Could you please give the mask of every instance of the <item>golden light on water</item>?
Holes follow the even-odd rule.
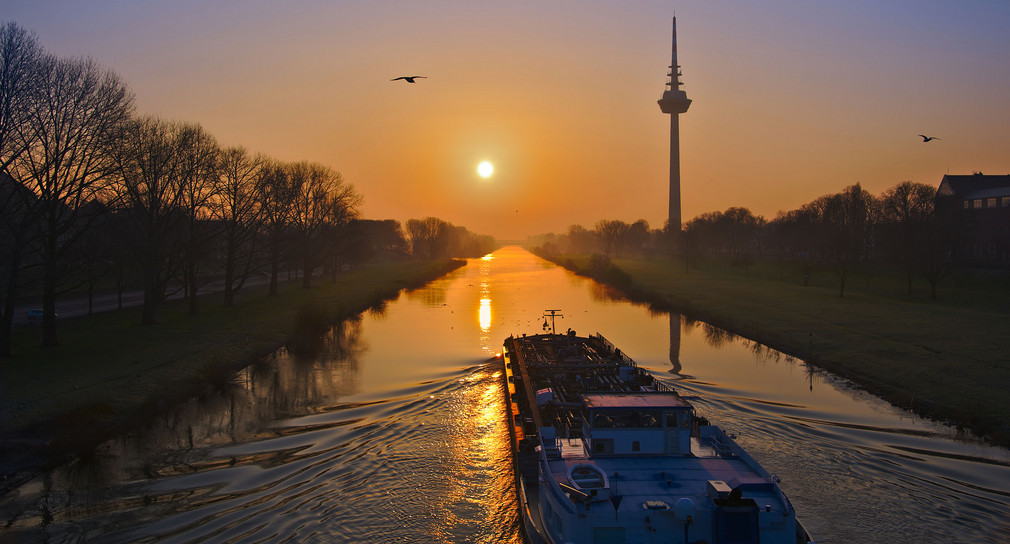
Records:
[[[493,354],[495,350],[496,341],[492,339],[490,331],[492,323],[491,300],[491,268],[494,257],[490,254],[482,257],[480,261],[479,305],[478,314],[478,321],[480,328],[479,339],[482,349],[489,354]]]
[[[519,532],[509,527],[517,513],[511,459],[511,448],[505,414],[505,394],[502,388],[500,371],[495,367],[488,367],[459,380],[461,387],[449,397],[447,409],[455,416],[446,420],[444,450],[449,465],[455,467],[456,477],[444,479],[445,488],[434,498],[430,508],[432,518],[440,520],[442,524],[432,527],[431,541],[451,541],[450,535],[440,531],[467,526],[479,519],[484,529],[470,541],[481,544],[502,543],[521,544]]]
[[[491,325],[491,300],[488,298],[484,298],[480,299],[479,316],[480,327],[482,332],[488,332]]]

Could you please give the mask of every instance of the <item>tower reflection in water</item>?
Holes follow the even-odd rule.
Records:
[[[681,344],[682,317],[680,314],[671,312],[669,316],[670,344],[669,357],[672,367],[670,372],[674,374],[680,374],[682,369],[680,358]]]

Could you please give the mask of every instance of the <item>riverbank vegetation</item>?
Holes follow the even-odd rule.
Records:
[[[232,306],[223,306],[223,292],[201,295],[202,313],[190,315],[185,299],[165,302],[158,327],[139,325],[140,307],[68,319],[61,326],[63,341],[57,347],[42,347],[35,338],[42,333],[37,326],[24,326],[15,348],[18,354],[0,366],[0,383],[3,389],[0,424],[5,464],[25,464],[25,459],[45,451],[50,455],[85,452],[112,434],[211,388],[227,386],[237,370],[280,347],[301,334],[318,334],[336,322],[370,309],[378,311],[404,288],[416,288],[465,264],[462,260],[433,259],[389,261],[342,273],[307,290],[294,281],[280,284],[278,296],[270,296],[267,283],[252,287]]]
[[[363,197],[337,170],[312,161],[280,161],[240,146],[224,146],[197,123],[166,120],[136,113],[133,94],[119,76],[90,59],[58,57],[46,51],[32,34],[11,21],[0,25],[0,358],[11,355],[16,310],[28,301],[39,312],[42,345],[58,346],[58,304],[71,293],[91,300],[97,291],[111,291],[121,298],[128,289],[144,292],[139,322],[153,326],[162,320],[161,307],[170,294],[182,292],[190,314],[202,312],[200,293],[214,282],[224,291],[223,306],[234,305],[235,296],[257,277],[268,277],[270,294],[276,294],[282,277],[296,275],[306,289],[319,277],[330,277],[378,258],[478,256],[493,250],[494,240],[435,218],[407,221],[433,225],[432,229],[405,234],[398,220],[365,220],[359,212]]]
[[[282,161],[232,145],[223,145],[197,123],[168,120],[136,113],[133,94],[118,75],[87,58],[61,58],[46,51],[33,34],[12,22],[0,24],[0,452],[0,465],[18,464],[39,452],[86,451],[113,432],[209,387],[226,385],[237,369],[297,337],[322,334],[334,322],[380,306],[406,287],[420,286],[463,264],[453,257],[478,257],[495,249],[495,240],[433,217],[409,220],[407,233],[399,221],[364,219],[360,210],[363,197],[336,169],[311,161]],[[86,316],[60,315],[61,304],[83,300],[88,304]],[[93,311],[99,298],[116,300],[117,311]],[[129,308],[125,296],[142,292],[142,305]]]
[[[756,263],[745,271],[727,262],[705,262],[687,273],[681,261],[667,258],[630,258],[613,260],[587,256],[559,256],[554,261],[578,273],[615,286],[631,300],[647,303],[659,310],[681,313],[691,319],[704,321],[809,362],[844,377],[897,406],[961,427],[1002,445],[1010,445],[1010,398],[1006,394],[1006,384],[1010,382],[1010,344],[1006,278],[987,274],[963,274],[964,284],[940,304],[924,296],[908,298],[893,295],[884,285],[900,290],[903,278],[898,274],[868,282],[855,282],[846,298],[838,297],[825,269],[817,272],[784,269],[771,262]]]
[[[646,222],[598,221],[593,229],[574,224],[564,234],[545,234],[529,240],[538,255],[612,286],[631,299],[712,324],[810,362],[845,377],[898,406],[962,427],[1003,445],[1010,445],[1010,399],[1004,389],[1010,378],[1010,335],[1010,270],[971,268],[957,258],[957,227],[943,211],[952,205],[928,185],[904,182],[876,196],[854,185],[767,220],[741,207],[703,214],[687,222],[682,230],[650,229]]]

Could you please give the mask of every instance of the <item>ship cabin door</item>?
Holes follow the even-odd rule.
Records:
[[[690,408],[679,408],[675,409],[667,409],[664,414],[665,423],[666,451],[666,455],[678,455],[686,453],[690,453],[690,436],[692,415]]]

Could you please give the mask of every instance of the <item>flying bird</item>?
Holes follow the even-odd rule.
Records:
[[[932,140],[940,140],[940,138],[928,136],[920,134],[918,135],[923,138],[923,143],[928,142]]]
[[[418,78],[426,78],[426,76],[421,76],[416,75],[412,76],[401,76],[390,80],[392,81],[403,80],[404,80],[408,82],[409,83],[415,83],[415,79]]]

